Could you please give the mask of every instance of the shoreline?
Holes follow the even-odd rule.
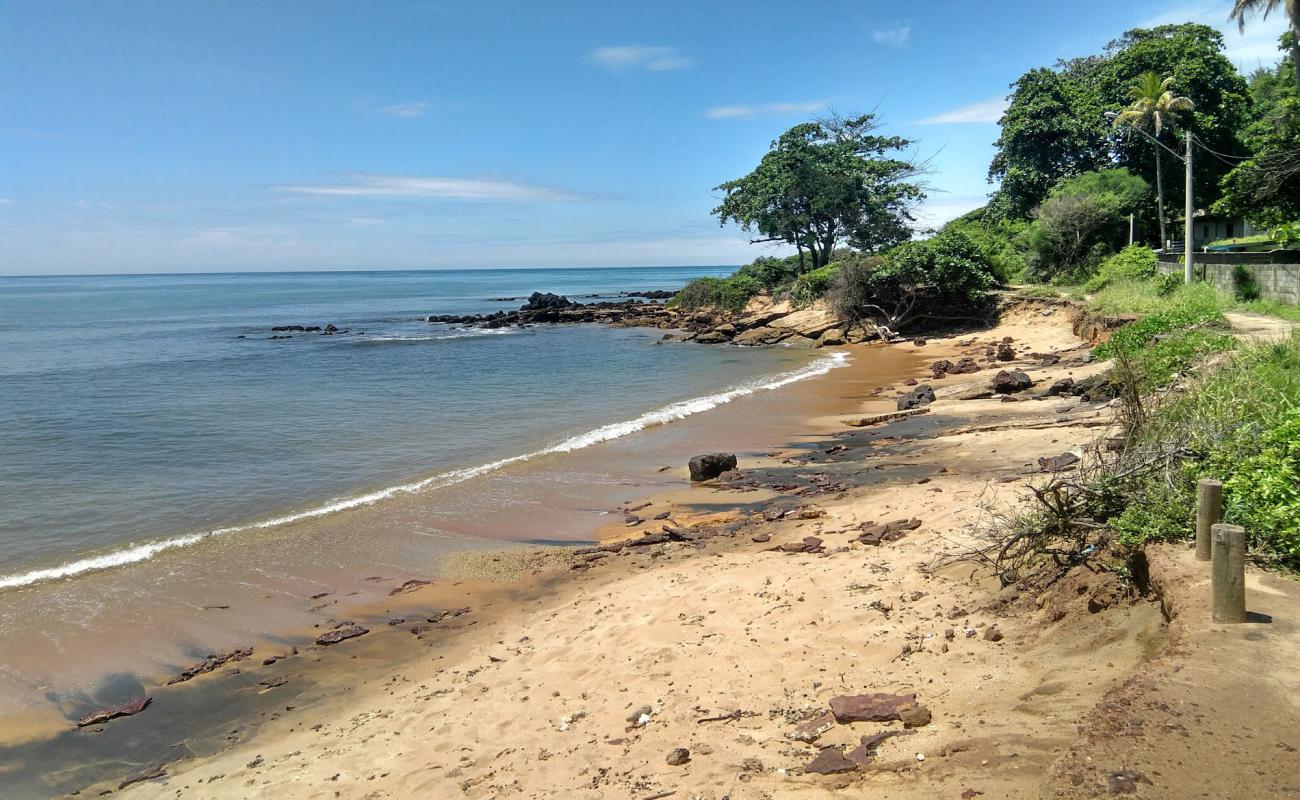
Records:
[[[534,550],[511,548],[504,552],[463,556],[457,576],[477,571],[475,578],[487,579],[478,585],[479,609],[470,601],[471,613],[453,622],[452,633],[481,625],[508,625],[512,615],[529,604],[542,605],[555,599],[547,595],[552,591],[572,591],[589,577],[588,571],[630,575],[645,570],[647,566],[609,567],[604,562],[614,563],[618,559],[598,559],[601,563],[593,567],[595,561],[575,560],[573,551],[565,548],[558,562],[541,569],[537,563],[527,563],[539,553],[556,554],[555,550]],[[825,458],[812,449],[850,434],[886,441],[909,441],[908,437],[878,436],[895,428],[922,430],[933,428],[935,420],[914,419],[880,426],[875,430],[844,430],[843,416],[892,409],[893,403],[880,384],[865,392],[852,391],[850,376],[844,375],[845,380],[831,392],[839,395],[829,400],[820,397],[813,414],[808,417],[806,434],[788,442],[781,449],[741,459],[745,471],[782,470],[795,461],[798,468]],[[339,681],[349,682],[348,671],[339,667],[340,653],[348,654],[348,660],[359,658],[370,660],[372,651],[389,651],[372,657],[387,669],[411,667],[415,662],[409,659],[419,654],[422,648],[403,646],[424,641],[408,634],[403,637],[369,635],[319,652],[313,658],[321,663],[321,670],[309,665],[294,677],[301,690],[293,707],[295,713],[329,712],[331,703],[331,685],[337,692]],[[646,512],[663,507],[675,523],[689,527],[737,515],[736,508],[753,510],[771,498],[760,489],[744,487],[745,495],[738,498],[728,497],[730,488],[697,486],[666,493],[651,494],[645,499],[624,503],[623,509],[649,502]],[[462,585],[453,577],[382,602],[369,609],[371,615],[349,614],[372,629],[383,624],[383,617],[405,620],[404,614],[413,617],[436,606],[429,603],[438,593]],[[924,362],[956,355],[962,339],[980,339],[981,333],[935,341],[924,350],[911,344],[901,345],[917,355],[914,368],[888,382],[892,388],[906,389],[902,382],[924,375]],[[194,679],[192,688],[200,688],[216,701],[224,692],[214,685],[226,680],[246,684],[261,671],[256,667],[248,670],[241,669],[232,676],[223,675],[222,670]],[[188,755],[200,757],[191,766],[203,763],[203,758],[220,758],[230,743],[201,745],[203,737],[196,737],[196,745]],[[460,637],[430,631],[438,626],[431,625],[420,634],[433,636],[440,647],[450,648],[445,654],[439,649],[439,659],[451,659],[462,644],[451,641]],[[149,710],[137,716],[106,723],[106,730],[123,730],[130,726],[148,727]],[[601,530],[597,538],[603,542],[627,537],[635,531],[614,523]],[[826,524],[817,516],[793,524],[797,527],[809,526],[818,531]],[[126,762],[116,765],[118,778],[129,777]],[[264,711],[271,718],[264,724],[271,726],[279,722],[280,713]],[[990,375],[986,371],[968,377],[987,380]],[[807,387],[827,390],[815,381],[802,384]],[[294,664],[296,659],[277,660],[275,664]],[[141,761],[132,765],[145,769],[151,766]],[[258,696],[265,696],[271,689],[258,689]],[[722,503],[708,502],[721,495]],[[258,652],[251,662],[259,661],[262,654]],[[497,603],[512,607],[504,611]],[[503,567],[502,561],[517,562]],[[270,688],[282,691],[280,684]],[[612,584],[618,579],[607,576]],[[320,692],[312,701],[313,692]]]

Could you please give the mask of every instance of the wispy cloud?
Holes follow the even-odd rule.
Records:
[[[1228,19],[1229,4],[1225,2],[1192,2],[1174,7],[1141,23],[1139,27],[1152,27],[1160,25],[1193,22],[1204,24],[1219,30],[1224,36],[1225,56],[1242,70],[1249,71],[1261,65],[1273,65],[1284,56],[1278,48],[1278,39],[1288,27],[1285,10],[1280,7],[1266,18],[1256,15],[1248,19],[1244,32],[1237,23]]]
[[[532,202],[570,202],[583,199],[581,195],[556,188],[491,178],[464,178],[440,176],[397,176],[366,173],[355,173],[347,176],[348,180],[342,183],[289,185],[276,187],[281,191],[302,195],[319,196],[430,198],[476,201]]]
[[[433,105],[426,101],[414,101],[381,106],[377,108],[378,113],[401,118],[415,118],[425,116]]]
[[[661,46],[607,46],[594,49],[589,54],[590,60],[601,67],[612,70],[668,71],[686,69],[692,65],[692,59],[681,54],[673,47]]]
[[[778,102],[754,105],[733,105],[713,107],[706,111],[705,116],[712,119],[725,119],[746,118],[764,115],[786,115],[811,113],[826,108],[827,102],[820,100],[793,103],[785,102]]]
[[[918,120],[915,124],[928,125],[957,124],[982,124],[998,122],[1007,107],[1008,101],[1002,97],[972,103],[946,111]]]
[[[0,207],[11,206],[14,202],[11,198],[5,197],[0,197]]]
[[[872,38],[878,44],[885,46],[899,48],[903,47],[910,38],[912,27],[910,23],[906,23],[889,28],[877,29],[872,32]]]

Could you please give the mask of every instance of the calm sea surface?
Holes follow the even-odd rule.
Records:
[[[257,528],[373,502],[399,492],[463,482],[534,454],[579,449],[704,410],[775,382],[798,379],[821,362],[790,350],[657,345],[657,332],[575,326],[499,331],[460,330],[423,322],[427,314],[488,312],[520,305],[495,299],[542,290],[574,296],[681,287],[691,276],[727,274],[730,268],[641,268],[15,278],[0,278],[0,546],[0,591],[91,574]],[[349,334],[271,339],[271,325],[335,325]]]

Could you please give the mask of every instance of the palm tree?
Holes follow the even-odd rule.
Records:
[[[1241,30],[1245,29],[1247,17],[1256,14],[1265,19],[1280,6],[1284,6],[1288,17],[1293,38],[1290,45],[1297,86],[1300,87],[1300,0],[1236,0],[1228,18],[1237,21]]]
[[[1113,125],[1117,128],[1124,125],[1150,130],[1157,141],[1166,125],[1172,122],[1170,118],[1174,112],[1190,110],[1195,106],[1189,98],[1175,95],[1171,89],[1173,78],[1161,78],[1156,72],[1146,72],[1139,76],[1130,91],[1131,104],[1114,117]],[[1158,145],[1155,149],[1159,227],[1162,246],[1167,242],[1161,149]]]

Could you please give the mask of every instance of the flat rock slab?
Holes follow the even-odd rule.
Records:
[[[838,747],[826,747],[804,768],[805,772],[819,774],[833,774],[857,770],[858,765],[847,758],[843,752]]]
[[[77,722],[77,727],[84,727],[97,724],[121,717],[134,715],[144,710],[152,702],[152,698],[148,696],[142,696],[119,706],[93,711],[80,718]]]
[[[315,640],[318,645],[326,646],[336,644],[345,640],[362,636],[368,633],[368,629],[358,625],[352,625],[321,634]]]
[[[892,721],[901,719],[904,711],[912,711],[918,707],[915,693],[903,695],[883,693],[832,697],[830,701],[831,712],[839,723]]]

